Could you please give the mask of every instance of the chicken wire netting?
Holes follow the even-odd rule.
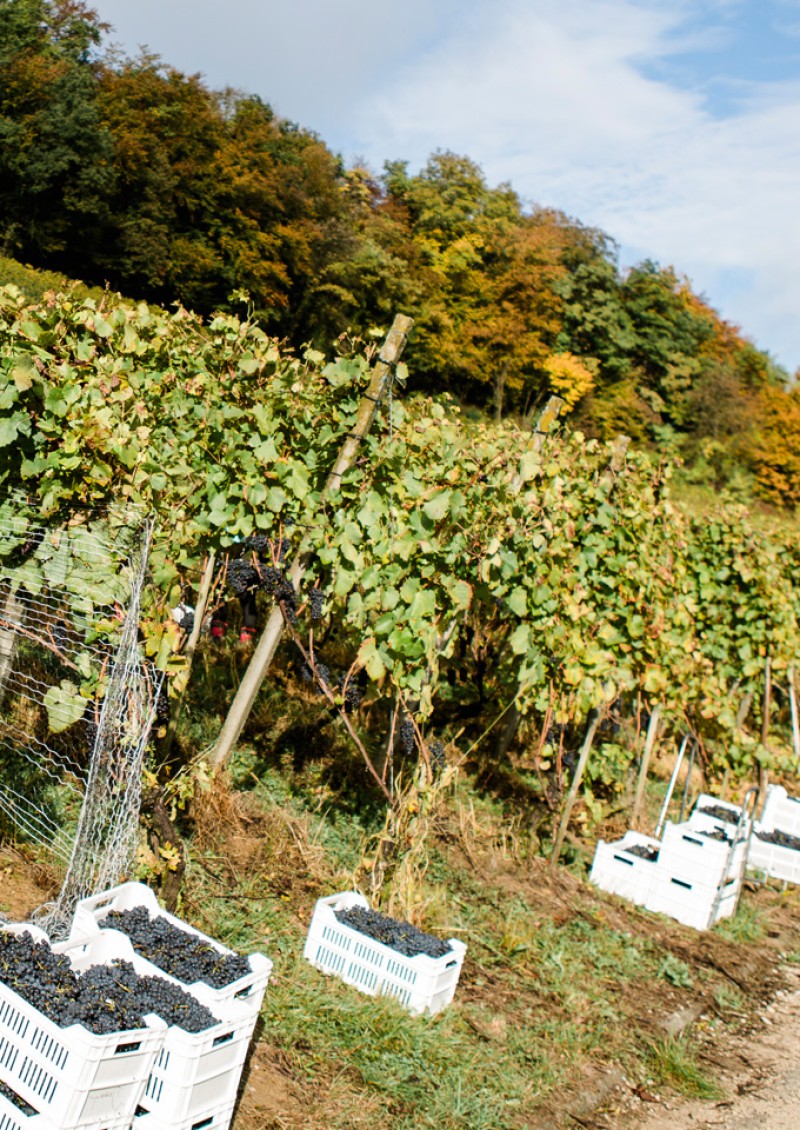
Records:
[[[136,850],[143,758],[160,686],[156,672],[143,656],[139,642],[139,613],[151,533],[149,520],[125,507],[81,511],[51,522],[40,518],[35,502],[15,492],[0,497],[0,833],[44,848],[64,880],[58,900],[39,911],[39,920],[56,935],[66,929],[75,901],[116,883],[131,870]]]

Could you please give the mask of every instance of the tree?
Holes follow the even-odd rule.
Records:
[[[0,26],[0,246],[6,253],[65,270],[74,268],[76,247],[85,255],[102,243],[109,217],[106,200],[114,177],[110,166],[111,142],[97,106],[98,65],[96,52],[106,26],[79,0],[2,0]]]
[[[518,197],[508,185],[489,188],[479,167],[467,158],[438,151],[417,176],[409,176],[405,163],[387,164],[384,182],[389,200],[404,213],[419,262],[421,285],[420,306],[416,309],[415,372],[429,387],[452,390],[476,402],[494,402],[499,415],[509,390],[520,408],[537,380],[544,386],[541,364],[550,351],[560,326],[560,302],[554,285],[561,272],[559,231],[546,211],[525,215]]]

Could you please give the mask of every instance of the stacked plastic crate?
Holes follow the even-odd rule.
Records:
[[[750,830],[750,820],[742,816],[742,809],[702,794],[687,822],[666,825],[661,840],[630,831],[619,841],[611,843],[598,842],[589,880],[600,888],[623,897],[649,910],[667,915],[698,930],[708,929],[717,921],[734,913],[740,896]]]
[[[0,1130],[127,1130],[132,1126],[136,1109],[154,1063],[161,1050],[167,1027],[158,1017],[145,1017],[145,1027],[99,1035],[76,1022],[63,1028],[0,980]],[[32,926],[22,925],[3,928],[12,932],[29,934],[34,941],[50,946],[46,934]]]
[[[251,954],[247,960],[251,971],[219,989],[201,981],[186,983],[135,951],[128,937],[117,930],[102,927],[110,913],[144,908],[151,919],[161,919],[220,954],[233,956],[232,951],[178,918],[161,909],[151,889],[141,884],[127,883],[77,904],[69,941],[56,948],[67,955],[77,970],[121,960],[130,962],[139,975],[159,976],[178,985],[211,1011],[217,1023],[201,1032],[192,1033],[175,1026],[166,1027],[160,1048],[145,1081],[132,1124],[135,1130],[225,1130],[230,1124],[242,1070],[273,964],[262,954]]]
[[[793,884],[800,884],[800,800],[790,796],[782,786],[770,785],[768,789],[760,820],[756,823],[748,856],[748,867],[755,872]]]

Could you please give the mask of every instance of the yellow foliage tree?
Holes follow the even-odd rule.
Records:
[[[595,378],[587,363],[570,352],[550,354],[544,362],[543,367],[548,379],[551,391],[563,399],[569,411],[594,387]]]

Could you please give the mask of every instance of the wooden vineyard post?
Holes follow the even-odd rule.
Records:
[[[585,736],[569,792],[563,809],[559,826],[550,859],[550,867],[555,869],[559,860],[571,815],[581,783],[600,719],[600,712],[595,709],[590,712]]]
[[[771,656],[767,655],[765,665],[763,706],[761,736],[761,745],[765,749],[768,740],[771,703],[772,681]],[[759,773],[759,784],[760,794],[762,798],[766,797],[766,791],[768,783],[768,771],[765,765],[761,765]]]
[[[22,624],[26,608],[15,592],[9,592],[6,598],[4,607],[0,616],[0,701],[2,699],[12,668],[16,653],[18,638],[18,627]]]
[[[657,703],[651,713],[648,725],[647,733],[638,776],[631,817],[632,828],[637,829],[639,825],[642,805],[650,760],[655,743],[660,719],[661,706]]]
[[[394,369],[402,354],[414,320],[404,315],[397,315],[381,350],[367,390],[361,399],[354,428],[344,442],[322,493],[323,502],[331,491],[337,488],[343,475],[352,464],[361,441],[370,430],[380,404],[393,379]],[[224,766],[240,735],[277,649],[284,629],[283,610],[277,605],[272,610],[225,720],[212,756],[212,763],[215,771]],[[305,538],[288,573],[288,579],[296,591],[305,572],[310,554],[309,542]]]
[[[205,616],[212,586],[216,561],[216,555],[212,550],[207,557],[201,579],[195,608],[193,625],[186,645],[185,654],[186,665],[183,685],[171,709],[168,726],[163,745],[163,756],[169,753],[174,739],[191,673],[194,656]]]
[[[800,770],[800,723],[798,719],[798,708],[795,679],[795,674],[794,667],[790,666],[788,672],[788,689],[790,704],[792,728],[793,745],[796,765],[799,772]]]

